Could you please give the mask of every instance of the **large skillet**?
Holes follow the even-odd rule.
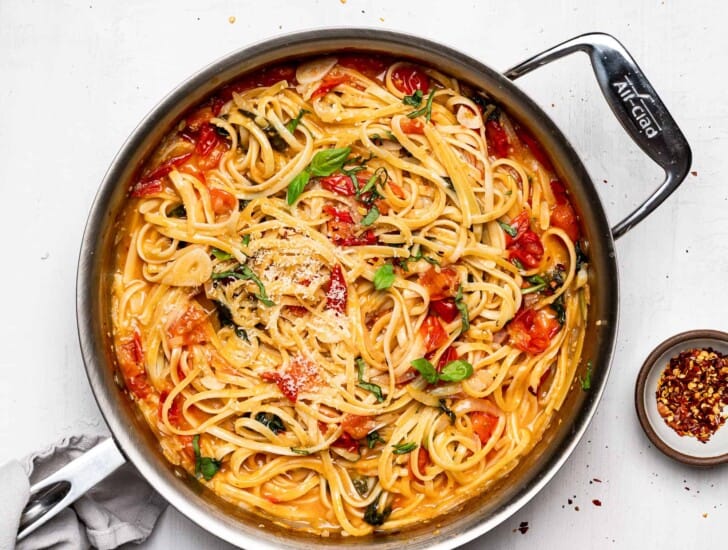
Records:
[[[172,92],[142,121],[118,153],[103,181],[91,209],[80,252],[77,285],[77,314],[80,343],[90,385],[113,437],[31,489],[33,495],[21,521],[22,538],[129,459],[154,488],[178,510],[205,529],[234,544],[250,548],[297,548],[346,547],[392,549],[406,545],[411,548],[452,548],[489,531],[525,504],[552,478],[577,445],[595,411],[606,382],[616,336],[618,313],[618,285],[614,241],[643,219],[678,187],[689,171],[692,155],[684,136],[633,59],[618,41],[606,34],[588,34],[574,38],[525,61],[503,75],[473,59],[447,47],[414,36],[370,29],[334,29],[305,32],[269,40],[234,53],[203,69]],[[260,67],[289,58],[351,49],[380,52],[421,61],[487,92],[532,132],[548,152],[581,217],[589,254],[592,297],[580,375],[584,376],[587,359],[595,366],[588,393],[574,387],[540,443],[504,480],[457,511],[403,532],[361,538],[332,536],[325,538],[294,532],[222,501],[182,470],[171,465],[163,456],[155,437],[122,389],[115,372],[110,339],[109,293],[114,222],[136,171],[164,134],[189,109],[217,87]],[[543,110],[510,81],[538,67],[575,51],[587,52],[603,94],[622,126],[644,151],[665,170],[665,180],[648,199],[614,228],[610,228],[595,188],[575,150]]]

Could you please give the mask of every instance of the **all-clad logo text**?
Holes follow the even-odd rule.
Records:
[[[628,106],[628,110],[634,119],[643,131],[647,138],[654,138],[661,130],[656,118],[647,103],[648,101],[654,104],[655,100],[648,93],[639,93],[633,82],[626,75],[622,81],[613,82],[612,85],[616,90],[621,100]]]

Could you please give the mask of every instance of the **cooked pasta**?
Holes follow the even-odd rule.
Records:
[[[118,224],[111,312],[116,360],[126,387],[159,440],[164,454],[219,496],[291,528],[322,534],[366,535],[374,531],[399,530],[447,512],[508,474],[539,440],[568,393],[581,355],[589,298],[585,259],[579,247],[580,226],[567,192],[537,140],[482,93],[434,69],[378,56],[345,54],[267,68],[223,88],[186,115],[163,140],[135,180]]]

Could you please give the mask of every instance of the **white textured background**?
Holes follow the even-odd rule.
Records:
[[[508,521],[466,548],[642,548],[647,549],[724,547],[728,530],[728,466],[702,472],[670,461],[650,446],[639,428],[633,408],[633,383],[642,361],[655,345],[676,332],[696,328],[728,329],[725,275],[728,271],[728,156],[728,103],[726,99],[727,14],[723,2],[613,0],[609,2],[420,1],[209,1],[105,2],[0,0],[0,285],[2,296],[0,335],[0,461],[21,456],[69,433],[106,431],[82,369],[75,324],[75,273],[78,249],[88,209],[105,170],[126,136],[163,95],[204,65],[233,50],[268,37],[323,26],[365,26],[409,32],[448,44],[501,70],[571,36],[596,29],[614,34],[631,51],[682,127],[694,151],[694,172],[671,199],[617,244],[621,286],[621,320],[611,377],[597,416],[574,455],[544,491]],[[518,82],[556,121],[585,160],[613,223],[650,192],[662,174],[624,135],[600,96],[585,56],[552,64]],[[224,549],[228,546],[169,509],[144,549]],[[530,525],[526,534],[513,531],[523,520]]]

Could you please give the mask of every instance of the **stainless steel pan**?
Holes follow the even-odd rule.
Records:
[[[205,68],[173,91],[145,118],[122,147],[101,184],[90,213],[80,252],[77,283],[77,315],[80,344],[90,384],[113,438],[32,488],[32,496],[22,519],[19,537],[25,536],[129,459],[156,490],[184,515],[221,538],[242,547],[311,549],[324,547],[409,548],[451,548],[471,540],[498,525],[532,498],[554,475],[575,448],[594,413],[605,386],[616,336],[618,315],[618,287],[614,240],[630,230],[670,195],[688,174],[692,156],[685,138],[639,67],[619,42],[609,35],[597,33],[578,36],[519,64],[504,75],[452,49],[414,36],[370,29],[333,29],[305,32],[269,40],[234,53]],[[574,387],[540,444],[504,480],[457,511],[403,532],[363,538],[319,537],[287,530],[265,519],[224,502],[183,471],[167,463],[152,432],[123,391],[115,373],[110,340],[109,295],[113,225],[135,173],[163,135],[189,109],[217,87],[258,68],[286,59],[344,50],[374,51],[422,61],[485,91],[530,130],[548,152],[562,181],[566,182],[582,221],[589,252],[592,299],[583,363],[590,360],[595,367],[589,392]],[[585,52],[589,57],[602,92],[621,125],[649,157],[665,170],[665,180],[639,208],[610,229],[595,187],[572,146],[546,114],[511,81],[537,68],[572,52]]]

